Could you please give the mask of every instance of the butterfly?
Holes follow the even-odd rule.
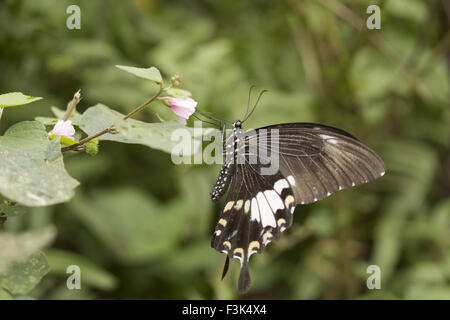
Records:
[[[241,268],[238,283],[239,293],[245,293],[250,288],[250,276],[248,266],[250,257],[256,253],[261,253],[270,242],[278,240],[281,234],[292,225],[294,211],[297,205],[309,204],[323,199],[340,190],[372,181],[384,175],[386,170],[385,164],[377,154],[350,134],[340,129],[316,123],[288,123],[272,125],[244,132],[241,121],[237,120],[233,124],[232,132],[224,140],[225,160],[211,194],[212,201],[217,201],[228,191],[227,197],[211,240],[211,247],[227,255],[222,277],[228,272],[229,259],[235,258],[240,261]],[[277,165],[273,171],[265,174],[263,168],[268,169],[274,159]]]

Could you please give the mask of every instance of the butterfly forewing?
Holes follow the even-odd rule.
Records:
[[[278,132],[279,141],[277,146],[272,147],[268,138],[258,139],[258,145],[267,149],[267,153],[274,152],[279,154],[280,172],[285,176],[294,176],[293,191],[299,204],[307,204],[323,199],[339,190],[369,182],[385,174],[385,165],[377,154],[344,131],[339,129],[317,124],[303,123],[294,124],[283,124],[257,129],[250,139],[255,139],[260,136],[259,132],[263,129],[270,133],[274,128]]]

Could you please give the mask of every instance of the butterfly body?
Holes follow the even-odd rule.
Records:
[[[238,149],[239,137],[243,137],[243,133],[239,119],[233,124],[233,131],[231,135],[226,138],[223,144],[223,152],[225,155],[225,161],[219,173],[219,175],[213,188],[211,194],[211,199],[215,202],[219,200],[226,192],[230,184],[234,171],[234,164],[236,161],[236,154],[238,153],[233,151]]]
[[[291,226],[296,205],[311,203],[322,199],[337,191],[373,180],[383,175],[385,171],[384,163],[373,151],[359,142],[351,135],[340,129],[313,123],[291,123],[274,125],[243,132],[240,120],[233,123],[233,132],[224,140],[225,161],[212,192],[212,200],[217,201],[230,189],[211,242],[212,247],[227,255],[227,262],[229,258],[237,258],[241,264],[241,271],[239,279],[239,291],[243,293],[249,289],[250,283],[248,264],[250,257],[255,253],[261,253],[268,243],[278,240],[282,232]],[[226,274],[227,264],[223,272]],[[274,170],[264,170],[270,168]]]

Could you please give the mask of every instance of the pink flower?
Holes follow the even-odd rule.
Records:
[[[69,120],[66,121],[62,120],[58,120],[54,127],[50,132],[50,134],[52,134],[66,137],[70,139],[74,140],[75,129],[74,128],[71,121]]]
[[[186,121],[195,111],[195,109],[198,103],[194,99],[190,98],[178,98],[170,97],[168,103],[171,108],[175,114],[179,117],[179,121],[185,125],[186,125]]]

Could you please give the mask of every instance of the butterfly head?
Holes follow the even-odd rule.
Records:
[[[241,129],[242,128],[242,124],[240,120],[236,120],[233,124],[233,128],[237,129]]]

